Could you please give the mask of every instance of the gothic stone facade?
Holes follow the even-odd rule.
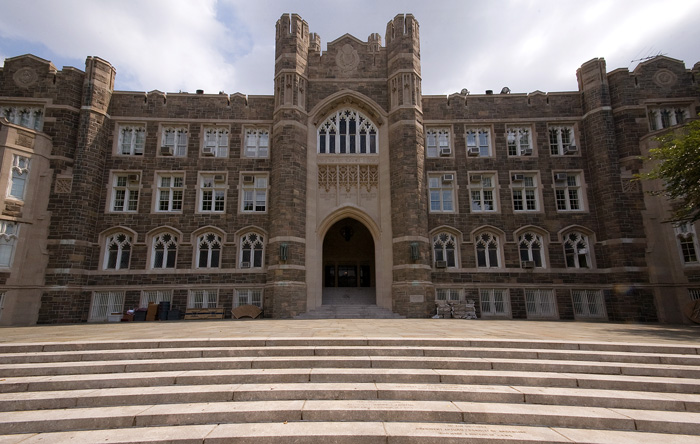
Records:
[[[399,15],[388,23],[384,41],[375,33],[365,42],[347,34],[321,47],[320,39],[298,15],[284,15],[277,21],[274,90],[271,96],[114,91],[115,69],[105,60],[89,56],[84,71],[66,66],[59,72],[50,62],[28,55],[7,59],[0,73],[0,212],[1,325],[105,321],[112,313],[167,299],[175,309],[260,305],[266,317],[289,318],[326,304],[369,302],[409,317],[426,317],[435,313],[436,301],[475,301],[479,318],[491,318],[683,322],[682,309],[700,293],[700,272],[694,228],[663,225],[667,204],[647,194],[631,176],[645,167],[638,158],[654,145],[653,136],[696,116],[700,106],[697,80],[700,64],[689,71],[682,62],[661,56],[647,61],[631,72],[622,68],[608,73],[603,58],[585,62],[577,72],[578,92],[469,94],[466,90],[448,97],[422,95],[419,26],[413,15]]]

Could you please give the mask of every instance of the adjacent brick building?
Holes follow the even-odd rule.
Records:
[[[270,96],[114,91],[115,69],[105,60],[88,56],[85,71],[66,66],[60,72],[49,62],[31,55],[8,58],[0,72],[0,276],[3,325],[103,321],[112,313],[168,299],[174,308],[260,305],[266,317],[289,318],[327,304],[369,302],[410,318],[433,315],[437,301],[475,301],[479,318],[598,319],[614,321],[687,322],[682,310],[700,295],[700,265],[695,227],[664,224],[668,203],[648,195],[632,176],[645,167],[639,157],[655,144],[653,137],[698,115],[700,63],[689,71],[681,61],[659,56],[629,70],[607,72],[604,59],[588,60],[577,72],[579,91],[518,94],[509,91],[428,96],[422,95],[419,26],[413,15],[399,15],[388,23],[384,39],[373,33],[365,42],[347,34],[321,47],[320,39],[298,15],[284,15],[277,21],[274,90]]]

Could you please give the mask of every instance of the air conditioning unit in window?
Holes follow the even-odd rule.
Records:
[[[447,268],[447,262],[445,261],[436,261],[435,263],[435,267],[438,268]]]
[[[140,175],[138,174],[129,174],[127,177],[128,182],[131,183],[138,183],[140,179]]]
[[[243,178],[243,183],[250,184],[254,183],[255,179],[256,178],[252,175],[244,175]]]
[[[572,144],[567,147],[564,148],[564,153],[565,155],[569,155],[574,154],[578,152],[578,148],[576,145]]]
[[[173,156],[174,152],[174,150],[172,146],[162,146],[160,152],[162,156]]]
[[[467,149],[467,155],[472,157],[479,156],[480,152],[478,147],[471,147]]]
[[[215,156],[215,148],[210,146],[206,146],[202,148],[202,155],[207,156]]]
[[[482,176],[480,175],[471,175],[470,178],[470,182],[473,183],[480,183],[482,179]]]
[[[241,268],[250,268],[250,262],[241,262]]]
[[[451,154],[451,148],[447,147],[440,149],[440,156],[443,157],[449,157]]]
[[[555,181],[558,182],[566,182],[568,177],[567,173],[556,173],[555,176]]]
[[[511,177],[511,181],[514,182],[520,182],[524,181],[524,174],[513,174]]]
[[[445,183],[450,183],[450,182],[454,181],[454,174],[444,174],[442,177],[442,182]]]
[[[521,265],[523,269],[531,269],[535,268],[535,262],[533,261],[522,261]]]
[[[214,182],[218,183],[222,183],[225,182],[225,175],[223,174],[218,174],[214,175]]]
[[[525,148],[521,150],[521,155],[524,156],[531,156],[533,153],[533,149],[531,148]]]

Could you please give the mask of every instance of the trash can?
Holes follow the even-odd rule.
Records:
[[[168,318],[168,313],[170,310],[170,305],[171,305],[169,301],[161,301],[158,306],[157,319],[160,320],[167,320]]]

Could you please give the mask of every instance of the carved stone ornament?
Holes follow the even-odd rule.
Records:
[[[355,70],[359,64],[360,59],[358,54],[356,50],[349,44],[345,44],[338,52],[336,58],[336,62],[338,66],[342,71],[346,72],[350,72]]]
[[[677,77],[674,73],[667,69],[660,69],[653,75],[653,80],[658,86],[663,87],[670,87],[674,85],[677,81]]]
[[[13,79],[17,86],[25,88],[30,86],[34,84],[38,79],[38,75],[34,69],[27,67],[25,67],[20,69],[14,74]]]

